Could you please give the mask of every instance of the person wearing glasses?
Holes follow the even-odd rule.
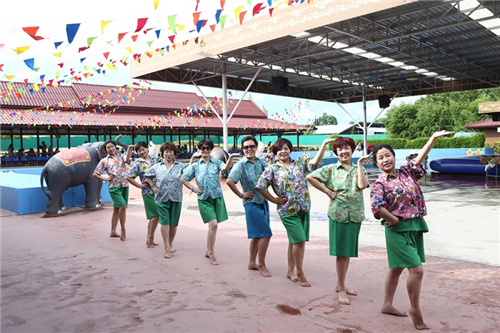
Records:
[[[293,282],[299,282],[302,287],[311,287],[303,271],[303,262],[305,250],[305,242],[309,240],[310,207],[311,203],[306,176],[308,173],[315,169],[319,161],[318,155],[312,160],[299,158],[296,160],[291,159],[290,155],[293,148],[292,144],[289,140],[282,138],[276,141],[272,146],[273,153],[276,157],[277,161],[270,165],[264,171],[259,179],[255,188],[263,197],[277,205],[278,214],[286,229],[289,241],[288,252],[288,266],[287,277]],[[275,197],[269,193],[267,189],[270,185],[278,196]]]
[[[200,214],[204,223],[208,224],[207,245],[205,256],[210,259],[211,265],[218,265],[219,263],[214,250],[218,225],[221,222],[226,221],[228,217],[225,203],[220,182],[220,174],[227,175],[227,170],[230,164],[226,164],[211,157],[211,153],[214,147],[213,141],[209,139],[202,139],[198,144],[198,149],[201,153],[201,158],[196,162],[185,169],[181,180],[182,184],[198,195],[198,203]],[[192,185],[190,181],[195,178],[196,180],[196,186]]]
[[[330,255],[336,256],[337,285],[335,289],[338,294],[338,302],[343,305],[350,305],[349,295],[356,296],[357,292],[346,287],[345,282],[347,272],[351,257],[358,257],[358,241],[361,223],[365,218],[363,196],[362,190],[368,187],[368,181],[363,168],[363,163],[371,154],[360,158],[356,164],[352,163],[352,154],[356,146],[353,138],[343,137],[324,140],[318,154],[321,158],[328,143],[333,142],[333,152],[339,159],[337,163],[328,165],[314,171],[307,178],[311,185],[327,195],[330,200],[328,207]]]
[[[243,159],[234,165],[227,179],[227,184],[232,191],[243,201],[245,212],[248,238],[251,239],[250,246],[250,255],[248,267],[249,270],[259,270],[262,276],[267,277],[272,277],[271,273],[267,268],[265,262],[265,258],[272,234],[270,226],[269,206],[267,200],[259,193],[255,191],[255,187],[260,176],[268,165],[263,159],[256,157],[257,147],[257,140],[252,136],[245,136],[242,141],[242,146],[244,155]],[[236,186],[237,182],[241,182],[242,193]]]

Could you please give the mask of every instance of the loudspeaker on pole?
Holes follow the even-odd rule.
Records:
[[[379,103],[379,107],[382,108],[386,108],[390,106],[391,101],[390,96],[386,95],[380,95],[378,99]]]

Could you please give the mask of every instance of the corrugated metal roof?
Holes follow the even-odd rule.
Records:
[[[488,119],[474,123],[465,125],[466,128],[474,129],[477,128],[485,128],[500,127],[500,121],[493,121],[493,119],[491,118],[489,119]]]
[[[127,102],[120,102],[121,105],[133,108],[141,108],[167,110],[176,110],[188,108],[196,108],[196,106],[200,106],[205,103],[194,93],[169,91],[161,90],[149,89],[144,91],[144,97],[137,98],[129,103]],[[91,84],[81,84],[75,83],[73,86],[77,94],[81,97],[89,96],[100,91],[106,91],[115,87]]]
[[[118,126],[127,128],[134,127],[146,127],[187,128],[199,128],[222,129],[222,125],[218,118],[214,117],[181,117],[168,115],[166,116],[150,113],[114,112],[72,111],[27,111],[22,109],[4,108],[0,117],[0,124],[5,125],[23,125],[34,126],[41,125],[45,126],[49,125],[60,126],[70,125],[74,127],[97,126],[109,126],[114,127]],[[282,130],[307,130],[306,127],[282,122],[270,119],[261,119],[241,117],[232,117],[228,125],[229,130],[246,129],[257,129],[273,131]]]
[[[77,110],[82,108],[82,103],[87,110],[100,106],[120,106],[120,110],[136,111],[143,109],[162,113],[175,110],[198,109],[211,110],[203,99],[194,93],[149,89],[135,89],[134,91],[138,96],[134,98],[129,98],[130,89],[113,86],[75,83],[71,86],[44,87],[44,91],[34,91],[33,84],[13,83],[10,90],[6,81],[0,81],[0,97],[2,92],[6,92],[9,97],[8,103],[4,98],[0,98],[0,105],[15,108],[19,107],[34,108],[49,106],[55,109],[72,109]],[[266,118],[265,113],[252,101],[243,99],[234,115],[235,116]],[[219,98],[214,97],[209,99],[216,110],[222,115],[222,108]],[[238,103],[238,99],[229,99],[228,108],[229,115]],[[13,94],[19,90],[25,91],[20,98]]]
[[[20,106],[29,108],[40,107],[50,105],[54,105],[63,102],[68,102],[70,105],[73,100],[77,104],[78,97],[71,86],[60,86],[56,88],[52,87],[44,87],[40,84],[37,92],[32,84],[16,83],[8,83],[4,81],[0,81],[0,97],[4,92],[9,99],[8,103],[5,98],[0,98],[0,105]],[[62,105],[61,108],[66,106]]]

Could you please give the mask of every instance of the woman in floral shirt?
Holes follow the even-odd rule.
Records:
[[[210,259],[211,265],[218,265],[219,263],[216,257],[214,249],[218,226],[218,223],[222,222],[228,219],[226,207],[220,183],[220,174],[223,173],[227,176],[227,170],[230,166],[222,162],[211,157],[211,153],[214,147],[213,141],[209,139],[202,139],[198,144],[198,148],[201,153],[201,158],[195,163],[186,168],[181,180],[184,186],[190,189],[198,195],[198,203],[200,214],[204,223],[208,224],[209,228],[207,236],[207,247],[205,256]],[[189,182],[193,179],[196,179],[196,187]]]
[[[333,139],[326,139],[317,154],[321,157],[326,146],[329,142],[333,142],[333,152],[339,159],[337,163],[325,166],[311,173],[307,179],[312,185],[327,195],[330,200],[328,212],[329,226],[330,255],[336,256],[337,283],[336,290],[338,294],[338,303],[346,305],[350,304],[348,295],[357,295],[357,292],[346,287],[345,280],[351,257],[358,257],[358,241],[361,223],[365,218],[363,196],[362,190],[368,187],[368,181],[364,172],[363,161],[372,155],[364,156],[358,160],[357,165],[352,163],[352,154],[356,146],[354,140],[350,138],[338,137]]]
[[[415,327],[420,330],[429,329],[424,322],[419,303],[421,286],[423,278],[423,269],[422,264],[425,260],[423,233],[428,232],[428,228],[424,218],[427,212],[423,195],[417,181],[424,176],[426,172],[421,165],[431,149],[436,139],[453,133],[446,131],[435,132],[415,158],[399,169],[396,169],[395,153],[391,146],[386,144],[376,146],[373,151],[375,162],[382,171],[374,185],[371,191],[372,211],[376,218],[382,218],[382,223],[385,227],[385,233],[387,252],[390,269],[385,281],[385,293],[382,313],[399,316],[408,316],[405,312],[396,309],[393,305],[393,300],[400,276],[404,269],[408,267],[409,273],[407,281],[407,287],[411,305],[409,312]]]
[[[123,156],[116,151],[116,143],[111,140],[107,140],[104,144],[108,156],[102,159],[96,167],[93,176],[99,180],[109,182],[108,187],[110,195],[113,201],[113,212],[111,222],[111,230],[110,237],[119,237],[123,242],[126,238],[126,231],[125,227],[126,217],[126,211],[128,200],[128,187],[129,185],[127,181],[128,167]],[[118,221],[120,222],[121,230],[120,235],[116,231]],[[127,152],[128,160],[132,150],[132,146],[129,146]],[[107,171],[107,176],[102,176],[103,171]]]
[[[145,174],[150,168],[152,166],[158,162],[158,157],[150,157],[148,144],[144,141],[140,141],[135,146],[135,150],[140,157],[131,165],[127,180],[131,184],[136,187],[141,189],[143,201],[146,213],[146,218],[149,220],[146,244],[149,249],[159,244],[154,243],[154,236],[157,226],[158,226],[159,216],[154,199],[154,192],[145,180]],[[139,176],[140,180],[140,183],[136,183],[135,178]],[[129,159],[125,163],[130,164]]]
[[[187,166],[186,164],[173,160],[177,152],[177,147],[172,143],[163,143],[160,148],[160,154],[164,159],[151,167],[145,174],[146,180],[154,192],[156,205],[159,216],[159,222],[161,225],[161,232],[164,243],[165,252],[164,257],[168,259],[177,251],[173,247],[173,243],[179,222],[181,212],[183,196],[181,178],[184,171]]]
[[[319,162],[319,156],[316,156],[310,163],[309,159],[304,159],[291,160],[290,155],[293,148],[292,143],[288,140],[283,138],[277,140],[272,147],[273,153],[278,160],[266,168],[259,179],[255,188],[264,198],[277,205],[277,209],[282,222],[286,228],[289,241],[288,254],[288,266],[287,277],[294,282],[300,281],[300,285],[304,287],[311,287],[303,271],[303,261],[305,249],[305,242],[309,240],[309,229],[310,217],[309,212],[311,204],[306,175],[316,167]],[[273,188],[274,192],[279,196],[276,198],[267,191],[269,186]]]

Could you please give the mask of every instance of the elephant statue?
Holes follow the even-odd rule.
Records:
[[[48,160],[44,167],[40,176],[41,189],[48,197],[47,207],[45,212],[45,216],[59,216],[65,209],[62,200],[63,193],[70,187],[74,187],[83,184],[85,189],[85,208],[91,210],[101,209],[101,198],[100,194],[103,182],[93,177],[93,173],[97,165],[101,159],[107,156],[103,142],[96,142],[94,143],[87,143],[75,148],[68,149],[58,153]],[[120,142],[120,134],[116,139],[117,145],[122,147],[127,151],[128,145]],[[47,185],[47,189],[44,188],[44,180]]]

